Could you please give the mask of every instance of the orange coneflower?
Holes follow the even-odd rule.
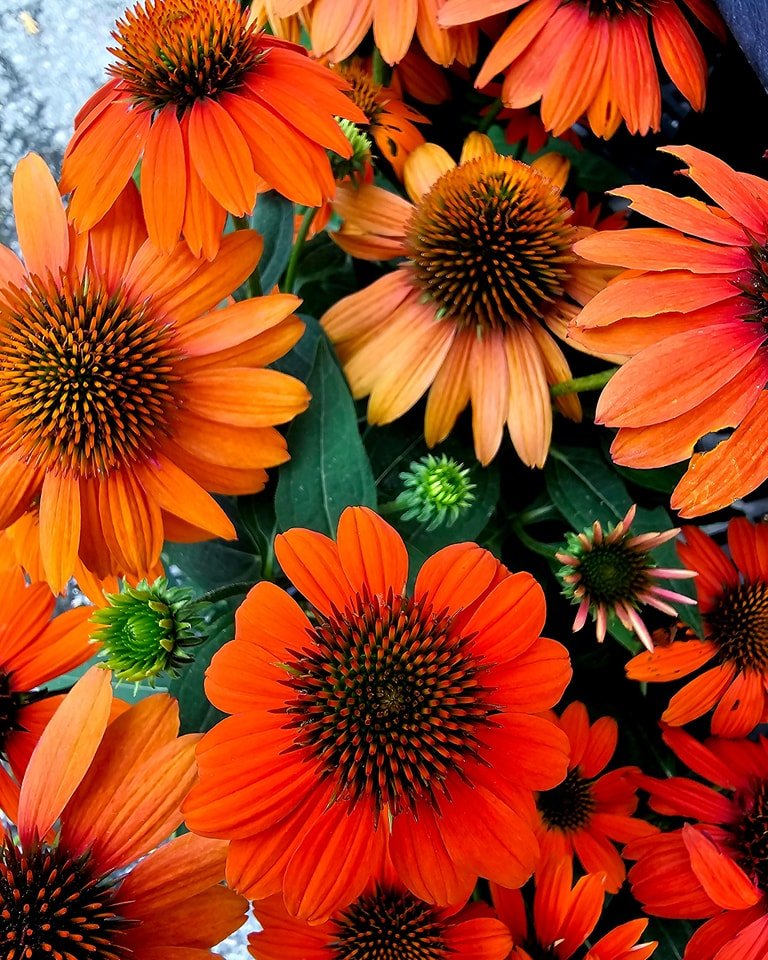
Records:
[[[373,185],[340,189],[335,206],[346,222],[335,240],[352,255],[372,259],[404,258],[396,271],[334,305],[321,321],[337,349],[355,398],[369,395],[368,418],[374,424],[388,423],[409,410],[428,389],[424,434],[430,447],[444,439],[471,400],[476,454],[486,464],[499,450],[505,421],[519,456],[527,465],[543,465],[548,452],[552,426],[549,385],[571,378],[568,363],[549,331],[564,337],[567,322],[612,274],[595,269],[573,254],[573,243],[590,229],[573,225],[573,210],[555,183],[536,168],[496,153],[488,137],[475,133],[468,138],[458,166],[441,147],[430,143],[414,150],[405,165],[405,184],[413,203]],[[558,408],[574,420],[581,416],[577,397],[558,398]]]
[[[507,10],[519,11],[493,48],[476,79],[477,88],[485,87],[496,75],[505,71],[501,97],[507,107],[525,107],[541,100],[542,121],[557,136],[569,129],[584,114],[596,135],[611,137],[623,119],[632,134],[659,130],[661,111],[660,83],[649,33],[652,27],[656,49],[669,76],[696,110],[704,109],[707,68],[703,50],[677,0],[446,0],[438,20],[447,27],[470,22]],[[684,0],[696,19],[724,40],[724,27],[711,0]]]
[[[567,653],[559,643],[538,637],[546,615],[542,590],[528,573],[511,574],[488,552],[470,543],[448,546],[424,562],[412,591],[407,591],[408,555],[397,532],[367,508],[347,508],[340,518],[337,543],[318,533],[296,528],[277,538],[276,553],[283,571],[311,606],[310,620],[292,596],[267,581],[256,585],[236,615],[236,638],[213,657],[205,688],[211,702],[232,715],[206,735],[197,752],[201,778],[185,806],[188,824],[194,832],[231,839],[227,873],[230,884],[254,900],[282,891],[288,913],[311,922],[323,922],[354,901],[367,886],[388,846],[397,876],[413,895],[439,906],[466,901],[479,874],[513,887],[528,878],[538,857],[532,790],[553,788],[567,773],[567,737],[552,721],[538,715],[558,700],[571,674]]]
[[[361,129],[369,133],[382,155],[392,166],[398,176],[402,180],[405,163],[409,154],[426,140],[413,123],[428,123],[427,118],[403,102],[402,98],[391,89],[375,82],[372,76],[369,64],[360,58],[355,58],[334,68],[347,82],[351,89],[349,96],[367,118],[367,124],[357,124]]]
[[[355,957],[394,960],[443,960],[453,955],[468,960],[507,960],[512,944],[508,929],[499,919],[488,915],[476,915],[462,904],[446,908],[437,908],[416,897],[399,882],[391,863],[385,863],[360,896],[346,908],[336,913],[325,923],[310,925],[289,915],[279,894],[253,904],[253,912],[263,930],[249,935],[249,951],[256,960],[341,960]]]
[[[622,356],[628,359],[602,393],[597,409],[598,421],[620,428],[611,450],[616,462],[638,468],[650,468],[686,460],[704,435],[729,427],[737,429],[710,452],[695,455],[672,497],[672,505],[688,518],[721,508],[754,489],[768,476],[768,357],[765,324],[768,312],[768,182],[748,174],[737,173],[721,161],[689,145],[665,149],[689,165],[688,175],[717,203],[716,207],[688,197],[682,199],[639,184],[613,191],[629,199],[633,209],[673,229],[645,228],[587,238],[576,246],[579,254],[592,260],[620,265],[629,270],[591,301],[576,320],[570,336],[584,348]]]
[[[10,796],[11,824],[0,827],[0,954],[6,960],[84,960],[96,957],[102,960],[189,958],[214,958],[209,949],[237,929],[244,920],[245,900],[221,886],[226,846],[188,834],[160,846],[181,824],[180,802],[195,778],[194,751],[197,735],[178,738],[178,708],[168,695],[153,696],[127,711],[108,725],[112,700],[109,673],[94,667],[66,696],[39,741],[20,786],[17,805]]]
[[[711,665],[673,696],[661,719],[673,726],[683,725],[714,709],[711,724],[712,732],[720,737],[745,737],[768,716],[768,523],[754,524],[742,517],[731,521],[728,527],[728,544],[732,560],[701,530],[692,526],[683,528],[686,543],[677,545],[682,562],[698,573],[696,584],[698,602],[704,624],[705,638],[674,640],[650,653],[641,653],[627,664],[627,674],[632,679],[646,682],[679,680],[706,665]]]
[[[664,739],[679,758],[701,779],[674,777],[662,780],[644,778],[644,787],[649,790],[651,807],[668,817],[680,817],[690,821],[682,827],[631,843],[624,852],[629,858],[639,861],[628,871],[633,894],[648,914],[668,918],[707,921],[694,933],[685,950],[685,960],[760,960],[768,955],[768,859],[765,830],[768,819],[768,740],[762,736],[757,740],[728,741],[715,738],[702,743],[680,730],[666,729]]]
[[[249,21],[255,25],[257,29],[261,30],[268,27],[273,35],[295,44],[301,44],[302,31],[306,24],[304,15],[292,12],[284,15],[278,14],[277,10],[280,5],[280,0],[253,0],[249,7]]]
[[[633,816],[638,804],[634,776],[640,772],[634,767],[623,767],[604,772],[616,749],[618,737],[618,724],[612,717],[602,717],[590,725],[586,706],[576,701],[564,710],[558,722],[568,738],[571,747],[567,778],[554,789],[539,793],[536,801],[539,819],[537,832],[543,860],[570,861],[576,855],[587,873],[603,873],[606,891],[616,893],[626,877],[625,866],[612,841],[623,843],[656,832],[656,828]]]
[[[38,582],[28,586],[19,567],[0,572],[0,763],[7,760],[17,777],[22,775],[44,728],[63,699],[62,695],[51,694],[43,685],[86,662],[95,652],[90,640],[89,608],[85,607],[70,610],[52,619],[55,602],[46,584]]]
[[[169,254],[160,254],[146,238],[137,192],[130,183],[109,216],[86,238],[73,239],[54,180],[40,157],[31,155],[20,161],[14,180],[14,203],[24,263],[0,246],[0,530],[32,511],[39,517],[39,545],[46,578],[58,593],[81,562],[97,578],[123,573],[139,578],[153,572],[164,539],[192,541],[236,534],[229,520],[207,491],[240,495],[263,488],[266,468],[286,460],[285,441],[271,424],[286,422],[306,407],[309,398],[302,383],[263,366],[285,353],[301,336],[302,324],[290,315],[298,300],[285,294],[258,298],[211,312],[255,269],[262,241],[251,230],[229,234],[214,261],[198,261],[182,242]]]
[[[520,891],[504,889],[495,884],[491,885],[494,906],[499,917],[509,928],[514,944],[509,960],[566,960],[577,955],[585,960],[647,960],[656,948],[657,942],[637,943],[647,926],[648,920],[631,921],[613,929],[592,946],[587,946],[588,939],[600,919],[604,903],[604,874],[583,875],[574,886],[571,860],[566,858],[557,860],[547,859],[536,873],[532,910],[527,910],[524,896]]]
[[[194,255],[212,258],[217,252],[227,211],[239,217],[252,211],[262,181],[297,202],[315,207],[335,192],[326,147],[347,156],[350,148],[334,117],[366,121],[343,92],[345,83],[325,67],[311,61],[301,47],[259,32],[237,0],[150,0],[127,11],[113,35],[117,45],[110,50],[118,62],[107,69],[113,78],[91,97],[75,119],[75,131],[63,160],[61,192],[72,193],[71,218],[80,231],[93,227],[109,211],[141,160],[142,198],[150,239],[160,249],[168,254],[182,233]]]

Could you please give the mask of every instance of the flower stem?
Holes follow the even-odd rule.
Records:
[[[261,296],[263,295],[258,265],[245,282],[246,293],[249,298]],[[247,230],[252,229],[250,218],[246,216],[242,217],[233,217],[236,230]]]
[[[245,580],[224,585],[220,587],[210,590],[196,598],[196,601],[202,603],[212,603],[238,596],[247,594],[254,584]]]
[[[561,519],[561,515],[558,509],[552,503],[547,505],[527,510],[522,512],[517,516],[517,520],[521,525],[526,526],[533,523],[542,522],[548,520]]]
[[[476,130],[481,133],[485,133],[490,127],[501,111],[504,105],[501,99],[497,98],[490,106],[485,114],[481,117]]]
[[[293,291],[300,256],[310,229],[319,208],[309,207],[305,212],[300,226],[297,235],[286,270],[283,292],[292,293]]]
[[[533,552],[550,560],[553,560],[557,548],[556,545],[551,545],[543,543],[528,535],[519,519],[512,520],[512,530],[523,545]]]
[[[371,69],[373,82],[380,86],[386,86],[386,81],[385,77],[386,69],[386,65],[378,47],[374,46]]]
[[[576,393],[598,390],[605,386],[618,370],[619,366],[614,366],[598,373],[586,376],[563,381],[555,384],[550,387],[550,392],[551,396],[556,397]]]

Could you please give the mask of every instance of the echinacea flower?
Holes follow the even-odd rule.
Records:
[[[369,64],[360,58],[354,58],[336,66],[335,70],[350,86],[349,97],[367,119],[367,123],[359,124],[360,128],[371,136],[381,154],[392,166],[398,177],[402,178],[406,159],[413,150],[426,141],[414,123],[428,123],[427,118],[409,106],[391,89],[376,82],[373,78]]]
[[[335,304],[321,320],[336,348],[355,398],[369,396],[368,419],[373,424],[386,424],[406,413],[426,391],[425,439],[431,447],[447,437],[462,410],[470,403],[477,459],[487,464],[497,453],[506,423],[519,456],[529,466],[545,463],[553,425],[549,385],[571,378],[568,362],[550,333],[564,338],[567,322],[613,274],[595,270],[572,253],[575,240],[590,231],[572,224],[573,210],[556,184],[534,167],[496,153],[489,138],[474,133],[467,139],[458,166],[441,147],[428,143],[414,150],[405,164],[405,185],[413,203],[373,185],[340,189],[334,206],[345,222],[334,238],[351,255],[371,259],[402,258],[396,270]],[[577,397],[557,397],[558,408],[574,420],[582,415]]]
[[[768,740],[764,737],[752,740],[731,741],[714,738],[701,743],[681,730],[668,729],[663,733],[666,744],[699,777],[643,778],[643,785],[650,793],[650,805],[665,816],[686,818],[685,826],[633,842],[625,850],[625,855],[638,862],[628,872],[634,895],[648,914],[668,918],[707,921],[694,932],[685,949],[684,960],[759,960],[768,955],[768,853],[765,840],[768,817]]]
[[[355,901],[322,924],[310,925],[289,915],[279,894],[253,904],[254,915],[262,928],[260,932],[249,935],[249,952],[257,960],[337,960],[356,957],[367,960],[444,960],[452,955],[467,960],[506,960],[513,944],[506,925],[493,916],[476,916],[462,904],[446,908],[438,908],[419,899],[401,884],[390,864],[386,864]]]
[[[591,873],[583,876],[574,884],[572,862],[567,858],[545,861],[536,874],[532,910],[527,910],[523,893],[518,890],[509,890],[492,883],[491,888],[494,906],[499,917],[509,928],[514,944],[509,960],[568,960],[576,956],[585,960],[647,960],[655,951],[657,942],[638,943],[649,921],[645,920],[631,921],[616,927],[591,946],[586,945],[602,914],[604,902],[604,875]]]
[[[214,309],[251,274],[259,258],[262,242],[251,230],[225,236],[219,254],[213,261],[198,261],[182,242],[163,255],[147,241],[136,188],[130,183],[111,212],[86,238],[75,239],[51,174],[41,159],[31,154],[19,162],[14,179],[14,204],[24,264],[8,249],[0,246],[0,530],[32,511],[37,517],[41,559],[47,582],[58,593],[81,563],[98,579],[111,575],[152,576],[164,539],[189,541],[236,536],[231,522],[209,493],[242,494],[263,489],[267,467],[287,460],[285,440],[272,425],[285,422],[307,407],[308,391],[298,380],[262,367],[284,354],[300,337],[304,325],[291,315],[299,300],[278,294]]]
[[[658,579],[685,579],[697,576],[693,570],[658,568],[651,554],[654,549],[678,536],[680,530],[676,528],[661,532],[634,533],[632,527],[637,505],[632,505],[622,520],[605,532],[599,520],[579,534],[567,532],[565,549],[554,554],[563,566],[557,571],[564,593],[578,608],[573,627],[574,633],[582,629],[589,614],[595,624],[598,642],[604,642],[610,615],[616,616],[625,629],[636,634],[649,650],[653,650],[652,638],[640,614],[642,606],[649,605],[671,616],[678,616],[670,601],[693,605],[694,599],[658,585]]]
[[[63,699],[62,695],[53,694],[44,688],[45,684],[86,662],[95,652],[90,642],[89,609],[84,607],[69,610],[53,618],[55,602],[46,584],[39,582],[27,586],[20,567],[0,572],[0,764],[6,760],[17,777],[22,775],[42,732]]]
[[[470,543],[451,545],[426,560],[411,591],[407,590],[408,554],[397,532],[367,508],[347,508],[339,521],[337,542],[311,530],[293,529],[277,538],[275,548],[280,567],[309,605],[311,619],[288,593],[269,582],[257,583],[236,614],[236,637],[216,654],[207,673],[206,692],[212,704],[232,715],[206,734],[198,750],[199,779],[184,807],[192,831],[231,840],[227,871],[228,883],[252,899],[263,899],[281,890],[288,913],[313,923],[322,923],[354,901],[366,887],[388,849],[399,881],[417,897],[440,907],[466,901],[479,874],[513,887],[528,878],[538,857],[532,790],[553,788],[567,773],[566,734],[540,714],[559,699],[571,674],[566,650],[558,643],[538,637],[545,618],[544,593],[529,573],[510,574],[490,553]]]
[[[634,815],[638,804],[635,777],[640,771],[634,767],[621,767],[604,772],[616,749],[618,737],[618,724],[614,718],[605,716],[590,724],[587,710],[583,703],[573,702],[564,711],[557,722],[569,739],[570,753],[568,773],[564,781],[553,789],[539,793],[536,800],[539,822],[537,830],[542,860],[570,861],[576,856],[586,872],[603,876],[605,891],[616,893],[627,877],[624,863],[613,842],[622,843],[657,832],[656,828]]]
[[[683,527],[685,542],[678,545],[678,552],[684,564],[697,572],[696,592],[704,626],[704,638],[674,640],[650,653],[641,653],[626,665],[628,678],[644,682],[674,681],[705,669],[674,694],[662,716],[664,722],[675,727],[686,724],[714,709],[711,722],[712,733],[722,737],[739,738],[747,735],[768,716],[768,523],[753,524],[745,518],[735,518],[728,525],[728,546],[731,558],[704,532],[693,526]]]
[[[672,506],[685,517],[698,516],[726,506],[753,490],[768,477],[768,364],[765,322],[768,317],[768,182],[750,174],[738,173],[716,158],[690,146],[665,148],[688,165],[687,175],[713,199],[715,206],[689,197],[680,198],[643,185],[623,187],[613,192],[627,198],[634,210],[666,226],[630,230],[590,237],[577,244],[577,253],[591,260],[619,265],[629,270],[593,299],[576,319],[569,336],[584,349],[623,356],[627,361],[602,392],[597,408],[597,421],[620,429],[610,449],[615,462],[636,468],[653,468],[693,458],[672,495]],[[727,428],[737,428],[708,453],[693,453],[703,436]]]
[[[110,722],[112,699],[109,673],[93,667],[65,697],[39,741],[13,802],[6,785],[4,812],[13,816],[9,825],[0,824],[0,954],[6,960],[106,960],[192,958],[215,960],[209,949],[237,929],[244,921],[245,900],[221,886],[226,846],[188,834],[163,843],[181,825],[180,802],[195,778],[194,751],[197,735],[178,738],[178,708],[166,694],[148,698]]]
[[[343,92],[347,84],[328,69],[310,60],[303,48],[258,31],[238,0],[145,0],[126,12],[113,34],[116,46],[110,49],[117,62],[107,69],[112,78],[87,101],[76,117],[74,135],[66,151],[62,168],[61,191],[72,194],[71,217],[79,231],[90,229],[110,210],[141,160],[141,196],[150,239],[163,253],[170,253],[182,233],[193,254],[211,259],[217,253],[227,212],[239,217],[251,212],[262,182],[297,202],[315,207],[334,194],[334,183],[325,147],[349,156],[349,144],[337,126],[335,115],[364,123],[366,119]]]
[[[91,614],[92,639],[101,645],[100,652],[106,667],[112,671],[116,679],[131,682],[146,680],[152,686],[160,674],[173,679],[178,675],[178,669],[195,660],[190,650],[205,640],[203,625],[204,605],[192,599],[191,590],[170,586],[165,578],[159,578],[152,583],[143,581],[132,587],[126,584],[120,593],[106,594],[106,604]]]
[[[493,47],[474,83],[481,89],[503,71],[502,100],[507,107],[520,108],[541,101],[541,117],[547,129],[558,135],[565,132],[584,115],[597,136],[611,137],[623,119],[631,133],[643,134],[659,129],[661,112],[660,81],[650,34],[652,29],[656,50],[669,77],[696,110],[703,110],[706,91],[707,65],[703,50],[677,0],[446,0],[437,18],[445,27],[468,23],[508,10],[517,14]],[[684,0],[694,17],[723,40],[725,35],[722,22],[711,0]]]

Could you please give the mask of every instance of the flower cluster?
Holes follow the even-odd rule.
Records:
[[[19,158],[10,185],[17,234],[0,247],[0,959],[5,960],[204,960],[253,913],[246,949],[257,960],[555,960],[759,960],[768,956],[768,605],[768,516],[768,187],[750,131],[734,146],[705,100],[711,50],[721,98],[726,64],[747,71],[711,0],[138,0],[113,26],[106,79],[77,113],[58,177],[36,153]],[[746,173],[683,141],[652,154],[642,136],[664,129],[665,141],[701,136],[744,160]],[[660,189],[675,166],[696,188]]]

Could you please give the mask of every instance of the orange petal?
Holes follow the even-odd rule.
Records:
[[[41,556],[47,579],[54,593],[60,593],[73,574],[77,558],[81,532],[81,514],[79,485],[76,478],[48,472],[43,482],[39,512],[40,546]]]
[[[137,478],[128,467],[114,471],[102,479],[99,485],[99,511],[106,544],[120,566],[137,577],[145,577],[159,559],[163,541],[163,528],[159,505],[145,491]]]
[[[189,118],[189,147],[193,162],[201,179],[206,187],[220,204],[236,216],[244,216],[252,210],[256,195],[256,178],[248,145],[239,127],[223,106],[213,99],[197,100],[193,104]]]
[[[301,303],[300,299],[290,294],[277,294],[268,296],[252,298],[212,312],[183,326],[178,333],[177,342],[186,355],[203,356],[237,346],[273,328],[293,313]]]
[[[189,391],[185,402],[189,409],[208,419],[246,427],[264,427],[287,422],[307,408],[310,396],[304,384],[295,378],[275,370],[231,367],[224,369],[197,372],[188,379]]]
[[[442,146],[432,143],[425,143],[413,151],[406,160],[404,171],[404,183],[407,191],[412,200],[416,202],[431,189],[434,184],[442,175],[456,167],[456,163]]]
[[[390,0],[375,0],[373,26],[374,40],[381,52],[383,59],[391,65],[401,60],[408,50],[415,32],[418,10],[418,0],[399,0],[395,3]]]
[[[526,465],[542,467],[549,451],[552,426],[552,408],[544,363],[534,338],[521,324],[509,328],[505,335],[505,342],[509,372],[509,386],[508,429],[517,454]]]
[[[761,896],[760,892],[730,856],[719,851],[715,845],[701,832],[686,824],[682,829],[682,836],[691,861],[691,867],[707,893],[717,905],[726,910],[743,910],[757,903]]]
[[[610,62],[606,73],[610,78],[616,102],[630,132],[645,135],[651,130],[658,130],[660,122],[661,103],[659,77],[648,33],[648,18],[644,16],[629,16],[621,18],[614,18],[611,22],[611,43]]]
[[[475,330],[471,329],[458,332],[434,380],[428,396],[425,413],[424,434],[427,445],[431,447],[445,439],[452,430],[459,415],[466,406],[470,398],[469,375],[469,364],[476,336]]]
[[[402,539],[396,530],[366,507],[347,507],[339,519],[337,538],[340,561],[352,587],[359,593],[365,585],[372,596],[379,595],[385,597],[391,588],[397,595],[404,591],[408,572],[408,555]]]
[[[48,725],[36,748],[24,777],[20,793],[18,826],[21,842],[28,847],[36,839],[45,837],[85,775],[97,750],[109,722],[112,699],[111,674],[94,666],[76,683]]]
[[[120,287],[135,256],[147,237],[147,232],[142,211],[140,194],[131,179],[126,185],[109,211],[88,234],[91,255],[95,269],[103,278],[109,290],[114,292]]]
[[[13,204],[18,238],[27,270],[43,279],[50,273],[58,281],[59,271],[67,268],[70,248],[67,218],[57,186],[46,164],[40,156],[31,152],[19,161],[13,179]]]
[[[705,714],[717,703],[733,680],[735,669],[733,663],[727,663],[708,670],[691,681],[672,697],[668,706],[662,715],[662,720],[672,726],[681,726]]]
[[[720,243],[741,246],[746,246],[749,241],[740,225],[728,217],[724,217],[703,202],[689,197],[681,198],[644,185],[633,185],[608,191],[611,195],[623,197],[630,201],[630,209],[635,210],[656,221],[680,230],[693,236]]]
[[[672,81],[689,101],[694,110],[701,111],[705,104],[707,73],[707,62],[701,46],[687,20],[675,2],[658,4],[651,19],[657,48],[663,64]]]
[[[175,105],[170,105],[156,114],[148,135],[141,170],[141,197],[148,232],[152,241],[162,252],[169,253],[178,240],[183,226],[186,197],[186,163],[183,139]]]
[[[469,387],[472,407],[472,426],[475,452],[478,460],[486,466],[495,456],[501,443],[504,425],[510,410],[510,374],[506,348],[507,339],[505,332],[487,332],[480,338],[475,333],[468,368]]]
[[[574,250],[578,255],[597,262],[608,263],[636,270],[687,270],[693,273],[720,273],[727,274],[749,269],[750,259],[746,249],[717,246],[684,236],[676,231],[660,228],[636,228],[628,231],[603,231],[594,233],[575,244]]]

